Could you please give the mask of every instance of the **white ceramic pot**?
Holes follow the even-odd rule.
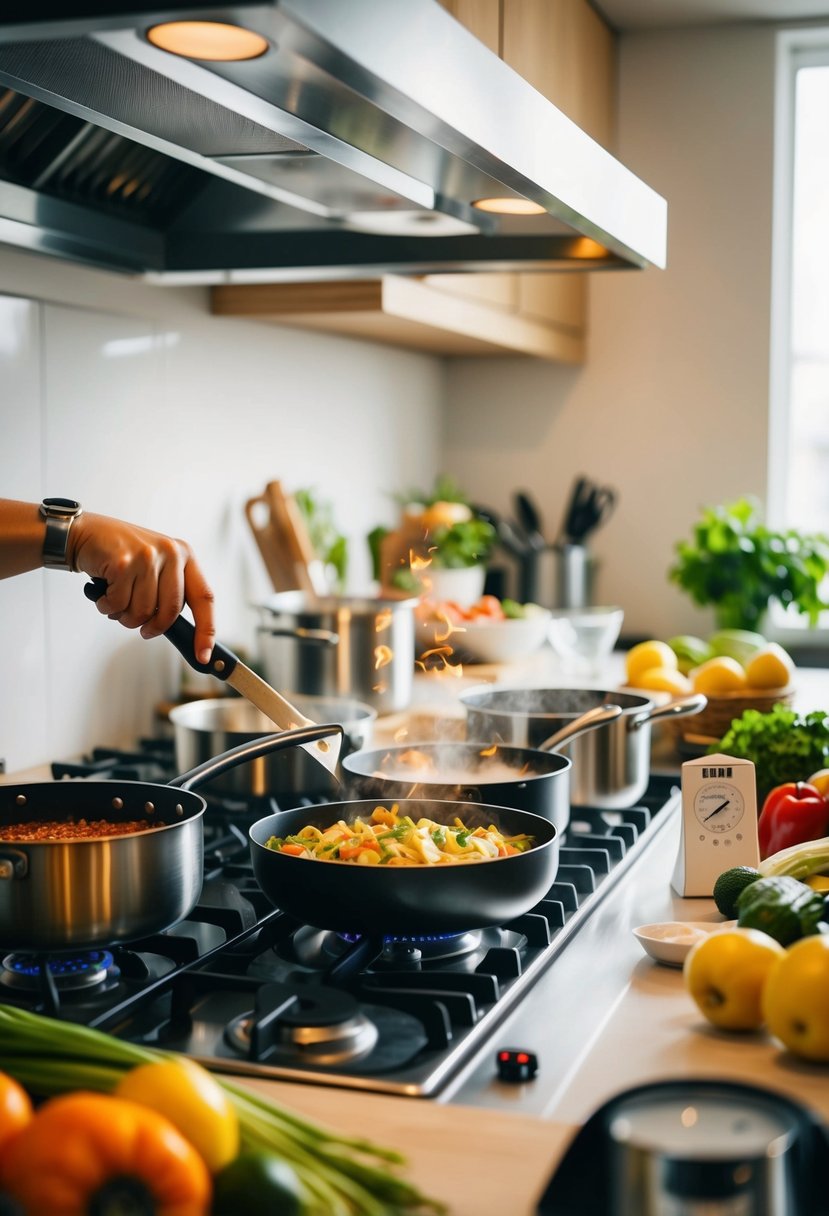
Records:
[[[463,568],[436,568],[432,565],[421,575],[425,595],[431,600],[437,602],[452,601],[463,607],[467,607],[479,600],[483,593],[485,578],[485,567],[480,565]]]

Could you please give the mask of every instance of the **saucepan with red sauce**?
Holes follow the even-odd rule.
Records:
[[[168,928],[187,915],[198,900],[202,884],[204,799],[193,790],[230,768],[273,752],[343,732],[339,723],[302,728],[254,739],[209,760],[166,784],[116,780],[94,781],[76,779],[38,783],[0,785],[0,948],[24,951],[55,952],[133,941]]]

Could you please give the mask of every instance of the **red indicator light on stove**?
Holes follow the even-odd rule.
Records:
[[[497,1053],[497,1070],[499,1079],[506,1082],[517,1083],[532,1080],[538,1071],[538,1061],[535,1054],[520,1049],[503,1049]]]

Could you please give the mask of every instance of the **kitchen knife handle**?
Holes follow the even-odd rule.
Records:
[[[188,664],[199,673],[211,675],[223,681],[227,680],[237,666],[239,659],[231,650],[218,643],[214,644],[209,664],[202,664],[195,659],[194,644],[195,626],[180,614],[164,635],[168,638]],[[84,586],[84,595],[95,603],[106,594],[108,585],[105,579],[95,578]]]

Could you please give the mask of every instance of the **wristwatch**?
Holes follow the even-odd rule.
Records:
[[[51,569],[71,570],[67,551],[69,534],[72,524],[82,513],[81,504],[74,500],[63,498],[45,498],[40,505],[40,514],[46,523],[42,554],[44,567]]]

